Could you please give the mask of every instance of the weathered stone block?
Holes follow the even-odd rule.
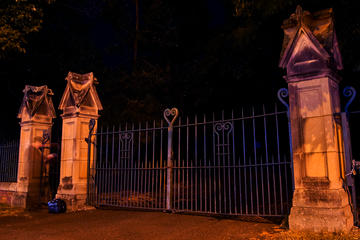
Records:
[[[289,218],[289,228],[294,231],[302,231],[325,232],[340,232],[344,231],[346,232],[350,231],[353,226],[353,216],[349,205],[337,208],[332,207],[330,208],[302,207],[292,206]]]

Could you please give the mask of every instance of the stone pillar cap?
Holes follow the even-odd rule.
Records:
[[[343,67],[341,56],[335,31],[334,27],[333,12],[332,8],[310,13],[309,11],[305,11],[298,5],[295,13],[291,14],[289,19],[284,20],[282,27],[284,31],[284,37],[280,60],[279,67],[283,68],[287,68],[288,63],[294,60],[295,54],[302,55],[301,58],[294,61],[303,63],[318,60],[325,63],[332,69],[341,70]],[[311,50],[306,50],[308,52],[299,53],[306,48],[311,48]],[[315,55],[317,59],[313,59],[313,55]]]
[[[24,111],[24,107],[26,111],[32,118],[35,114],[41,112],[40,114],[44,115],[49,116],[52,118],[56,118],[56,115],[51,96],[54,95],[51,89],[48,88],[47,85],[39,86],[34,86],[26,85],[23,91],[24,92],[24,96],[18,114],[18,118],[22,118],[23,116]]]
[[[71,72],[69,72],[66,78],[67,84],[66,88],[61,100],[59,107],[60,110],[64,110],[67,107],[73,106],[77,109],[84,105],[94,108],[98,110],[102,110],[103,108],[95,88],[94,84],[97,84],[97,80],[94,76],[92,72],[84,74],[80,74]]]

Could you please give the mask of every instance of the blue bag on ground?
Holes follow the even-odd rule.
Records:
[[[64,213],[66,210],[66,204],[63,200],[59,199],[55,199],[48,202],[48,212],[51,213]]]

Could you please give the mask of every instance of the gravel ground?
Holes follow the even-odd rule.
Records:
[[[217,239],[225,240],[238,239],[265,239],[270,235],[276,232],[282,231],[277,224],[255,221],[247,221],[236,219],[224,219],[211,217],[176,214],[171,214],[159,212],[129,211],[131,210],[93,210],[61,214],[49,214],[45,209],[34,211],[8,210],[0,211],[0,239],[8,240],[22,239],[20,240],[61,239],[75,239],[79,240],[104,239],[127,239],[131,240],[154,239],[158,240],[167,239],[177,239],[181,240],[190,239],[208,240]]]

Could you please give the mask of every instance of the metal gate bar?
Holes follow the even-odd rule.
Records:
[[[18,163],[19,147],[19,140],[13,140],[5,143],[1,143],[0,146],[0,182],[16,182],[17,180]]]
[[[358,141],[356,137],[357,134],[350,134],[350,124],[351,126],[351,130],[355,133],[359,131],[358,125],[357,123],[360,116],[360,111],[349,111],[349,107],[355,98],[356,94],[356,90],[352,87],[345,87],[343,91],[343,95],[347,98],[349,98],[344,108],[344,112],[338,113],[335,114],[335,117],[340,117],[340,122],[343,142],[343,146],[339,146],[340,149],[343,149],[344,157],[344,176],[341,176],[345,179],[347,192],[348,192],[354,217],[354,224],[358,226],[359,220],[358,201],[357,192],[358,184],[355,183],[358,182],[359,178],[356,172],[356,163],[355,159],[358,159],[360,155],[357,147],[352,147],[358,145]]]
[[[281,216],[288,214],[292,195],[292,171],[291,156],[289,144],[288,111],[278,111],[276,104],[269,109],[264,106],[260,109],[252,108],[226,114],[222,112],[219,117],[213,113],[210,121],[204,114],[200,119],[196,114],[193,118],[178,119],[178,109],[165,109],[164,116],[167,126],[161,121],[144,124],[119,126],[117,130],[101,127],[99,132],[95,133],[90,132],[89,152],[94,160],[89,168],[88,203],[97,206],[107,206],[165,210],[172,211],[234,215]]]
[[[287,120],[287,111],[278,112],[275,105],[275,112],[268,114],[263,106],[261,114],[255,114],[254,107],[250,111],[250,115],[245,117],[243,109],[238,117],[234,117],[234,112],[231,112],[231,117],[225,120],[223,112],[220,119],[216,120],[214,113],[211,121],[207,121],[204,115],[201,122],[196,115],[191,122],[188,116],[184,124],[180,118],[175,126],[174,139],[176,143],[174,149],[173,180],[172,178],[174,193],[172,203],[172,209],[176,211],[207,213],[233,215],[247,215],[276,216],[288,214],[292,192],[291,175],[291,161],[288,141],[289,139],[287,128],[279,129],[279,120],[286,126]]]
[[[131,127],[125,126],[119,126],[116,131],[114,126],[112,130],[101,128],[98,133],[91,133],[88,139],[96,139],[88,145],[94,145],[94,151],[89,150],[92,154],[94,160],[89,170],[89,187],[88,203],[97,206],[110,206],[155,209],[164,209],[166,196],[165,188],[166,172],[166,162],[163,158],[164,148],[163,136],[166,131],[162,120],[159,125],[155,120],[151,128],[147,122],[144,129],[140,123],[137,128],[133,123]]]

